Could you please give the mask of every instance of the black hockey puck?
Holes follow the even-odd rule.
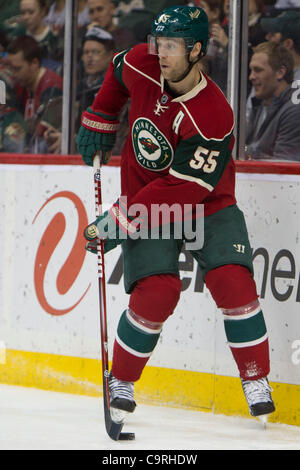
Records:
[[[135,433],[125,432],[121,432],[119,436],[118,440],[135,440]]]

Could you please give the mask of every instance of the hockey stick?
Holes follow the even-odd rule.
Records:
[[[104,241],[99,239],[98,238],[97,249],[98,279],[99,291],[100,328],[101,336],[101,347],[102,369],[103,391],[103,400],[105,425],[107,433],[112,440],[132,440],[136,437],[134,433],[125,433],[121,432],[123,427],[124,422],[118,423],[113,420],[110,413],[109,396],[109,371],[108,348],[107,320],[106,299],[105,267],[104,264]],[[96,155],[93,162],[94,170],[95,207],[96,218],[102,214],[102,196],[101,181],[100,156]]]

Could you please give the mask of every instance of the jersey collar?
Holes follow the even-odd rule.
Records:
[[[184,102],[189,100],[193,98],[201,91],[207,86],[207,82],[206,78],[202,72],[200,71],[201,78],[198,84],[191,90],[187,93],[171,100],[173,102]],[[161,89],[162,94],[164,91],[164,79],[162,73],[160,77]]]

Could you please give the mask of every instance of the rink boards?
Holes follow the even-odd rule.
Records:
[[[97,396],[101,392],[101,374],[97,268],[96,257],[83,249],[82,231],[84,226],[94,218],[94,193],[92,169],[79,165],[2,164],[0,174],[1,221],[0,232],[1,247],[0,310],[0,382]],[[300,175],[237,173],[237,196],[247,221],[253,253],[255,276],[269,334],[271,362],[271,379],[277,409],[271,420],[300,425],[300,305],[299,250]],[[201,279],[201,274],[190,254],[183,250],[180,260],[181,276],[183,283],[182,297],[174,314],[165,325],[157,347],[136,389],[136,400],[151,403],[165,403],[171,406],[187,407],[229,414],[248,415],[236,368],[226,341],[221,311],[217,309]],[[124,293],[121,252],[119,248],[106,256],[107,301],[110,357],[117,323],[128,302],[128,296]],[[103,167],[103,203],[108,207],[118,197],[120,190],[120,172],[118,167]]]

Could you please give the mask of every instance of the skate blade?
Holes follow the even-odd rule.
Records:
[[[266,430],[267,426],[268,419],[268,415],[262,415],[258,417],[260,422],[262,425],[263,430]]]
[[[127,417],[128,412],[126,411],[111,407],[110,409],[110,413],[112,420],[116,423],[120,424],[124,422],[126,415]]]

